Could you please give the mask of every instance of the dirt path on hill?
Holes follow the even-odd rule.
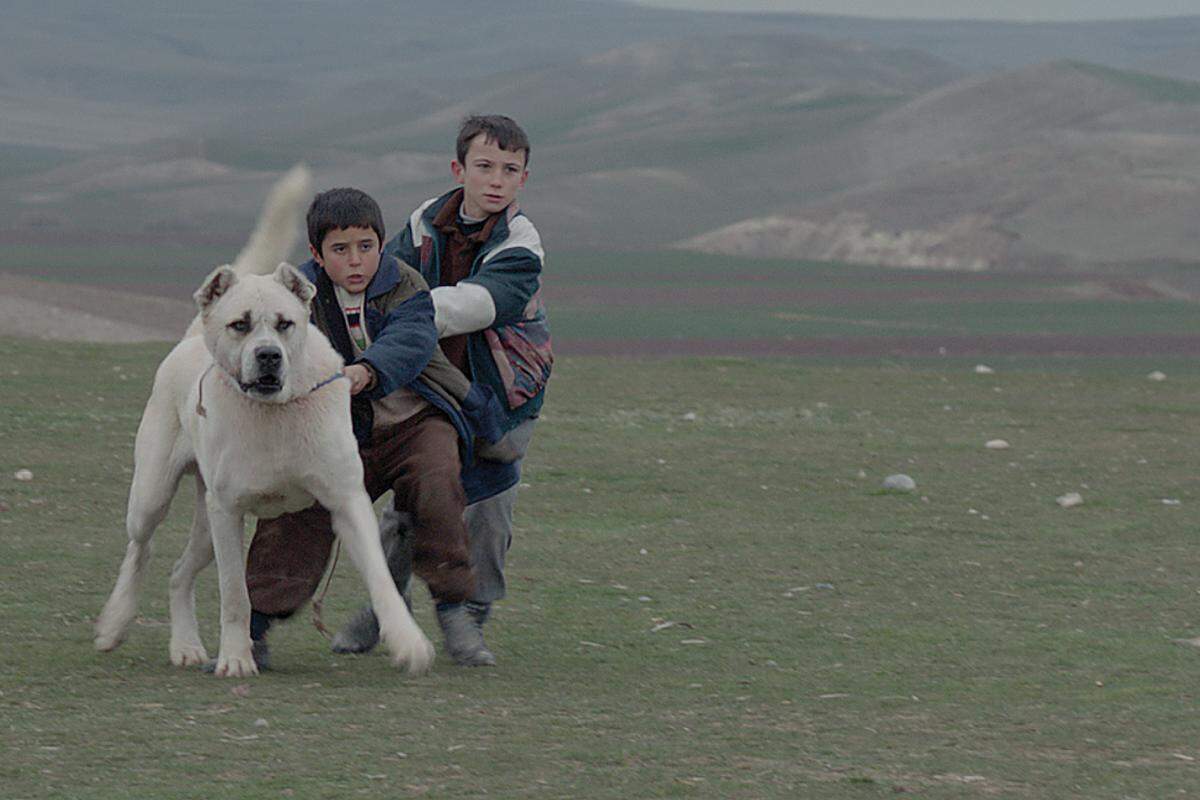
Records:
[[[66,341],[118,342],[167,341],[178,339],[195,315],[195,306],[190,302],[93,287],[40,281],[8,273],[0,273],[0,335],[5,335]]]

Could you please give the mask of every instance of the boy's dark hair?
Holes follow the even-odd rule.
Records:
[[[352,188],[334,188],[316,195],[309,207],[306,217],[308,239],[313,248],[320,252],[323,241],[328,232],[353,227],[373,228],[382,246],[386,237],[381,209],[373,198],[360,190]]]
[[[528,165],[531,148],[528,137],[519,124],[509,117],[500,115],[473,115],[466,118],[460,127],[456,144],[456,155],[459,163],[464,165],[470,142],[480,134],[484,134],[484,141],[492,141],[503,150],[512,151],[524,150],[526,167]]]

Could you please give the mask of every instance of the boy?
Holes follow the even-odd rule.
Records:
[[[518,208],[515,197],[528,179],[529,139],[517,123],[506,116],[471,116],[460,126],[451,171],[459,187],[424,203],[414,211],[403,231],[386,245],[385,251],[419,270],[430,285],[439,341],[449,360],[473,380],[491,388],[503,402],[505,438],[463,475],[469,490],[480,483],[500,485],[494,474],[520,462],[527,451],[553,361],[547,324],[539,293],[544,252],[536,229]],[[439,624],[461,628],[467,620],[466,647],[451,653],[461,665],[487,666],[496,663],[481,634],[493,603],[505,595],[504,562],[511,540],[516,485],[490,496],[480,489],[470,494],[484,498],[467,506],[466,517],[477,584],[465,603],[439,606]],[[369,608],[360,612],[333,640],[338,652],[364,652],[378,643],[378,626]],[[402,536],[398,514],[386,511],[381,525],[387,551],[398,549],[387,537]],[[400,590],[405,591],[408,578],[404,569],[388,558]]]
[[[472,384],[437,348],[433,304],[425,281],[416,271],[381,252],[384,230],[381,211],[373,199],[356,189],[335,189],[316,195],[306,216],[311,259],[299,269],[317,288],[312,311],[313,321],[346,359],[345,376],[351,383],[351,413],[363,463],[365,485],[372,499],[394,489],[397,504],[413,517],[413,569],[427,584],[438,605],[460,605],[474,590],[463,511],[467,500],[460,477],[462,463],[471,463],[473,437],[479,435],[493,442],[500,437],[500,407],[490,389]],[[248,553],[247,582],[252,608],[251,633],[259,668],[267,668],[266,633],[273,619],[288,617],[313,595],[323,575],[333,541],[328,511],[315,505],[307,510],[259,522]],[[514,467],[507,475],[491,474],[499,489],[516,480]],[[451,651],[462,646],[450,640]]]

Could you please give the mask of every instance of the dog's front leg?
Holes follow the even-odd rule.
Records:
[[[174,565],[169,585],[171,632],[169,651],[172,663],[178,666],[205,664],[208,660],[207,653],[201,640],[195,610],[194,588],[196,575],[214,559],[214,553],[207,513],[207,491],[202,477],[197,473],[193,523],[188,541],[183,553]]]
[[[413,619],[401,597],[387,567],[378,531],[378,524],[366,493],[359,491],[339,508],[332,510],[333,531],[345,544],[368,589],[372,603],[379,621],[381,637],[392,652],[395,665],[415,674],[425,673],[433,663],[434,647]]]
[[[217,562],[221,613],[220,646],[214,674],[220,677],[240,677],[257,674],[258,670],[253,659],[249,631],[249,623],[251,608],[245,579],[245,557],[243,547],[243,519],[241,515],[222,508],[211,490],[207,497],[207,508],[213,546]]]

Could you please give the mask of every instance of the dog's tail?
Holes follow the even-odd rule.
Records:
[[[297,221],[311,199],[312,189],[312,178],[310,170],[303,164],[298,164],[289,170],[273,187],[254,230],[248,242],[232,263],[234,270],[241,275],[257,274],[262,275],[271,274],[281,262],[287,259],[296,241],[299,227]]]

